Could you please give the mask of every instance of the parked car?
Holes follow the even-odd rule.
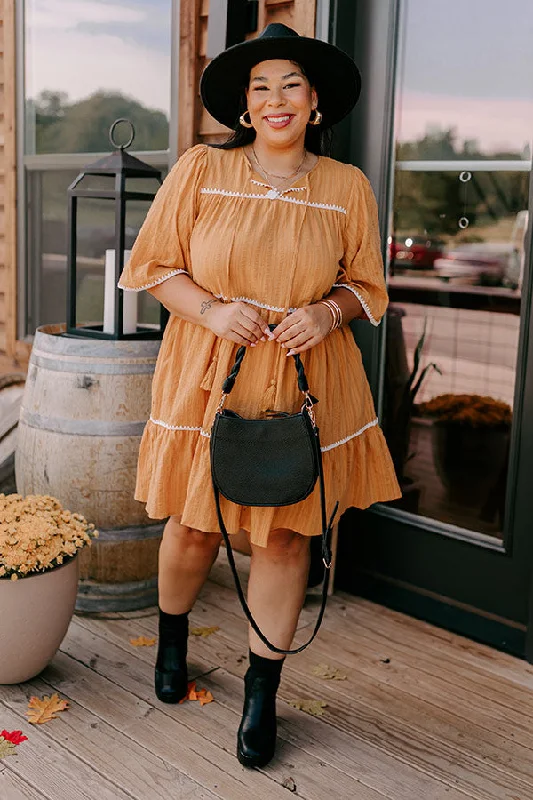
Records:
[[[528,224],[528,211],[521,211],[516,214],[511,235],[509,241],[464,243],[445,253],[442,257],[435,260],[434,267],[436,275],[443,280],[473,285],[489,285],[517,289],[521,288],[525,257],[524,240]]]
[[[435,260],[443,255],[444,249],[444,242],[438,239],[433,239],[425,236],[411,235],[413,236],[403,237],[395,236],[390,238],[389,242],[390,256],[390,262],[392,270],[397,269],[432,269],[434,265]]]
[[[509,246],[504,243],[468,243],[460,245],[455,249],[450,251],[442,258],[437,259],[434,266],[437,276],[443,280],[473,285],[492,285],[497,286],[502,285],[510,252]]]

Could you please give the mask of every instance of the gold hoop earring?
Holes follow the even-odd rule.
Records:
[[[310,118],[308,124],[315,126],[317,126],[321,124],[323,117],[322,113],[316,108],[314,109],[315,115],[313,119]]]
[[[248,128],[252,128],[253,126],[252,124],[250,115],[248,110],[246,110],[239,118],[239,122],[243,127]],[[248,114],[250,120],[248,123],[245,119],[245,115]]]

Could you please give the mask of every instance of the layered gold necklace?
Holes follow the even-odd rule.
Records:
[[[302,167],[307,156],[307,152],[305,148],[302,160],[294,171],[288,175],[280,175],[268,171],[260,162],[258,158],[253,145],[251,145],[251,149],[254,160],[262,173],[264,174],[267,180],[270,178],[274,178],[278,180],[289,181],[297,176]],[[270,188],[275,189],[275,186]]]

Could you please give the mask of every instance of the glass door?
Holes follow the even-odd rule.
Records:
[[[533,123],[533,53],[529,45],[533,32],[533,7],[528,0],[515,0],[511,6],[498,0],[447,0],[403,0],[397,18],[396,84],[393,133],[394,167],[389,209],[380,209],[387,219],[384,253],[387,266],[390,303],[379,352],[380,378],[377,395],[382,421],[403,493],[402,499],[364,514],[349,513],[343,521],[342,546],[357,553],[359,568],[349,581],[346,568],[340,582],[511,650],[525,652],[533,540],[528,523],[532,493],[526,482],[532,468],[533,433],[529,410],[532,405],[529,330],[531,310],[530,196]]]

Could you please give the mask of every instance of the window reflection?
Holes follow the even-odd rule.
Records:
[[[113,0],[25,0],[26,92],[26,154],[57,153],[106,152],[109,148],[108,129],[117,117],[126,117],[134,123],[136,131],[134,149],[139,150],[164,150],[168,148],[168,124],[170,109],[171,0]]]
[[[67,270],[67,189],[78,173],[65,170],[31,172],[28,184],[28,195],[34,214],[41,222],[27,242],[31,263],[36,265],[35,279],[30,282],[33,298],[35,318],[31,334],[37,325],[58,323],[65,319]],[[100,322],[103,318],[105,251],[114,248],[114,210],[112,201],[90,199],[85,201],[79,201],[77,227],[77,304],[78,322]],[[130,201],[127,205],[125,249],[131,249],[146,215],[147,206],[145,202]],[[139,294],[139,320],[140,324],[157,323],[159,318],[159,304],[148,292]],[[130,180],[127,187],[132,191],[139,190],[141,181]],[[141,188],[157,190],[157,182],[150,188],[144,180]]]
[[[402,55],[400,66],[400,82],[398,142],[405,148],[401,157],[423,159],[454,159],[458,153],[469,158],[474,150],[484,158],[530,159],[533,124],[533,99],[531,89],[531,76],[533,72],[533,15],[530,0],[515,0],[510,4],[492,0],[407,0],[403,4]]]
[[[437,0],[405,0],[397,108],[396,163],[390,236],[388,246],[390,306],[387,321],[383,424],[404,497],[393,504],[408,511],[494,536],[502,536],[505,505],[525,258],[524,241],[529,219],[528,202],[533,114],[533,51],[526,44],[533,31],[533,5],[517,0],[513,15],[493,0],[441,3]]]

